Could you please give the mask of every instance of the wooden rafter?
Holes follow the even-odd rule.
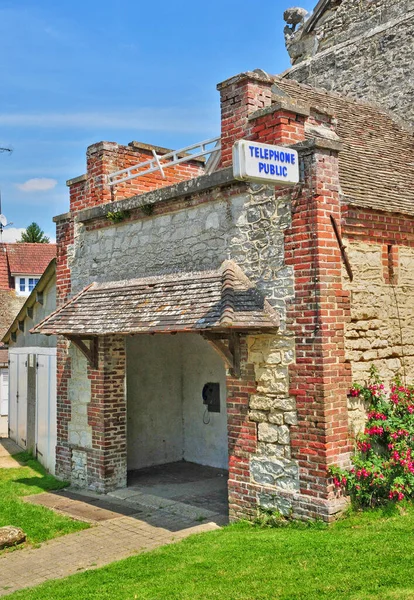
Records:
[[[88,336],[84,337],[80,336],[74,336],[68,335],[67,337],[80,351],[85,356],[89,363],[92,369],[97,369],[98,365],[98,336]]]
[[[334,230],[335,236],[336,237],[341,254],[348,276],[351,282],[353,281],[353,273],[351,265],[347,254],[345,245],[343,243],[339,230],[338,226],[334,217],[331,214],[330,217],[331,223]]]
[[[218,334],[207,332],[202,334],[206,340],[222,358],[230,370],[232,375],[237,378],[240,378],[240,337],[238,333],[232,332],[229,334]]]

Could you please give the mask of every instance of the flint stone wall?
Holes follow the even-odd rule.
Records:
[[[397,114],[401,118],[414,124],[414,76],[412,66],[414,54],[413,41],[414,29],[414,8],[412,0],[360,0],[344,0],[331,3],[331,7],[325,11],[311,32],[305,34],[302,28],[291,34],[286,28],[286,45],[294,66],[284,75],[288,78],[317,87],[378,103]]]
[[[345,336],[346,358],[351,363],[353,380],[362,383],[368,380],[370,365],[375,365],[387,386],[397,374],[402,377],[406,374],[408,383],[414,383],[414,248],[400,247],[396,275],[399,279],[395,286],[385,282],[382,254],[383,250],[381,244],[370,244],[363,242],[348,242],[347,250],[355,278],[351,284],[344,274],[344,287],[351,290],[351,321],[346,325]],[[364,425],[366,408],[359,398],[349,398],[349,420],[353,433],[361,431]]]
[[[214,193],[217,200],[175,212],[171,212],[111,227],[89,230],[81,223],[76,226],[74,246],[69,251],[73,294],[94,281],[99,282],[129,279],[175,272],[217,269],[225,259],[233,259],[256,284],[273,306],[279,310],[284,321],[286,299],[293,297],[293,275],[291,267],[286,267],[284,256],[284,230],[290,226],[291,210],[290,196],[286,196],[276,199],[273,187],[252,186],[251,192],[220,200],[220,191]]]
[[[69,355],[71,359],[71,376],[68,382],[68,395],[71,405],[71,419],[68,425],[68,441],[72,447],[92,449],[92,429],[88,422],[88,415],[87,413],[91,398],[91,382],[87,375],[87,361],[84,355],[71,343],[69,351]],[[82,461],[77,461],[79,464],[76,470],[79,471],[81,467]]]
[[[248,337],[248,362],[253,364],[257,383],[257,394],[251,396],[249,403],[249,418],[258,424],[258,440],[257,453],[250,459],[250,469],[253,481],[267,487],[271,486],[285,490],[299,490],[299,471],[297,461],[291,460],[290,425],[297,425],[297,416],[295,399],[288,396],[288,366],[294,362],[294,336],[274,336],[262,335]]]

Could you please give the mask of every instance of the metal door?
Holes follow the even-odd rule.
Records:
[[[4,368],[0,370],[0,416],[8,416],[8,369]]]
[[[13,441],[17,442],[17,406],[18,384],[18,355],[9,353],[9,436]]]
[[[27,354],[14,354],[11,350],[9,354],[9,432],[11,439],[17,443],[21,448],[26,448],[27,430]]]
[[[52,355],[44,355],[38,354],[37,359],[36,392],[36,440],[37,458],[53,475],[55,471],[56,425],[56,356]]]
[[[18,384],[17,407],[17,443],[21,448],[26,448],[27,432],[27,354],[18,354]]]

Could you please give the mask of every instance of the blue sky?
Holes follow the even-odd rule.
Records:
[[[88,145],[102,140],[126,143],[135,140],[173,148],[179,148],[219,134],[219,99],[216,83],[242,71],[260,68],[270,73],[280,73],[290,65],[283,37],[283,13],[294,1],[262,0],[256,3],[245,0],[210,0],[205,3],[195,3],[184,0],[149,2],[70,1],[29,0],[0,1],[0,38],[3,44],[0,59],[0,146],[13,147],[13,154],[0,153],[0,185],[3,201],[3,211],[14,226],[4,233],[4,240],[13,239],[18,228],[24,228],[34,219],[53,239],[54,231],[53,216],[68,210],[68,190],[64,182],[85,172],[85,152]],[[317,0],[300,0],[299,5],[311,11]]]

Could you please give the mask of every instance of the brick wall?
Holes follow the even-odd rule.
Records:
[[[100,142],[89,147],[87,151],[87,174],[67,182],[70,189],[70,212],[76,212],[80,210],[122,199],[163,187],[202,175],[204,171],[203,161],[194,160],[169,167],[164,170],[165,180],[159,171],[148,174],[114,186],[108,186],[108,176],[117,171],[134,166],[139,163],[153,159],[151,147],[135,143],[125,146],[109,142]],[[166,154],[167,150],[153,147],[161,155]],[[137,171],[138,172],[148,170],[148,165]]]
[[[71,360],[68,351],[69,342],[64,338],[58,335],[57,344],[57,404],[56,408],[57,420],[56,464],[56,476],[61,478],[67,481],[71,481],[71,473],[72,469],[71,464],[72,457],[69,445],[68,431],[68,427],[71,417],[71,404],[68,392],[68,387],[71,374]]]
[[[297,459],[300,467],[301,493],[317,498],[331,499],[333,491],[327,479],[326,469],[329,464],[346,462],[350,448],[348,438],[347,409],[347,393],[351,384],[350,366],[345,362],[344,329],[350,312],[349,293],[342,289],[340,252],[330,220],[331,215],[340,223],[340,213],[337,151],[317,146],[307,155],[302,155],[305,171],[305,187],[295,204],[291,231],[286,232],[286,261],[293,266],[295,273],[295,298],[288,311],[288,321],[296,337],[296,363],[290,368],[290,394],[296,398],[298,417],[298,424],[292,427],[292,456]]]
[[[99,337],[98,358],[98,369],[88,368],[88,377],[91,382],[91,400],[88,407],[88,423],[92,429],[92,450],[87,453],[87,465],[88,487],[103,492],[126,486],[127,464],[126,429],[126,403],[125,380],[126,363],[125,342],[124,336],[114,336]]]
[[[57,246],[56,269],[56,281],[57,307],[61,306],[68,298],[72,290],[71,277],[71,259],[70,255],[74,242],[74,222],[72,217],[69,215],[58,221],[56,225],[56,240]]]
[[[229,479],[228,483],[229,497],[229,514],[231,519],[242,517],[254,516],[257,502],[251,482],[250,463],[251,455],[257,451],[257,425],[249,419],[249,399],[257,390],[253,366],[247,362],[247,344],[244,336],[241,340],[241,378],[236,378],[228,376],[226,381],[227,395],[229,464]]]

